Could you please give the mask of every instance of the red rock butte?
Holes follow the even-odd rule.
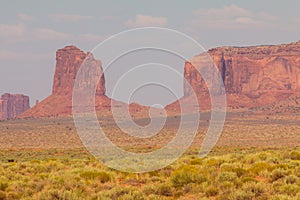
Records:
[[[102,69],[101,62],[95,59],[91,53],[86,53],[74,46],[67,46],[62,49],[57,50],[56,55],[56,67],[53,84],[52,90],[52,94],[44,100],[40,102],[31,109],[21,115],[20,117],[55,117],[63,115],[70,115],[72,112],[72,100],[73,88],[76,76],[79,69],[84,60],[87,58],[89,59],[89,65],[95,67],[100,70],[102,75],[99,82],[97,86],[95,101],[96,101],[96,110],[110,110],[111,99],[105,96],[105,79],[102,73]]]
[[[7,119],[11,119],[15,118],[30,108],[29,101],[29,97],[21,94],[11,94],[5,93],[7,94],[2,95],[0,99],[0,119],[2,120]]]

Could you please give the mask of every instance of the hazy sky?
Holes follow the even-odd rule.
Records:
[[[78,0],[43,1],[29,0],[23,1],[11,0],[2,2],[0,16],[0,60],[1,64],[0,71],[0,93],[8,92],[13,93],[22,93],[30,96],[33,103],[37,99],[41,100],[50,95],[55,67],[55,51],[67,45],[73,44],[86,51],[93,49],[97,44],[109,36],[131,28],[150,26],[157,26],[175,29],[189,35],[195,39],[207,49],[218,46],[229,45],[239,46],[263,44],[274,44],[287,43],[300,40],[300,14],[299,10],[300,0],[288,0],[284,1],[270,0],[259,1],[255,0],[216,0],[212,1],[200,0],[181,1],[177,0],[153,0],[149,1],[135,0],[105,1],[101,0],[89,1]]]

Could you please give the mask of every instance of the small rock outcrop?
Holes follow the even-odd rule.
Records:
[[[0,99],[0,119],[3,120],[16,118],[18,116],[23,113],[30,108],[29,99],[29,97],[21,94],[11,94],[5,93],[7,94],[3,94]]]

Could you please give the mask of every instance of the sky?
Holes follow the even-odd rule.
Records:
[[[300,41],[300,14],[299,10],[300,0],[288,0],[284,1],[268,0],[261,1],[255,0],[216,0],[212,1],[202,0],[191,0],[187,1],[171,0],[158,1],[124,0],[109,1],[99,0],[84,1],[80,0],[40,1],[31,0],[23,1],[11,0],[3,1],[0,10],[0,95],[6,92],[13,93],[21,93],[30,96],[32,106],[36,99],[41,100],[48,96],[51,92],[55,65],[55,51],[68,45],[75,45],[85,51],[90,51],[101,42],[112,35],[128,29],[153,26],[174,29],[190,36],[207,49],[220,46],[246,46],[268,44],[279,44]],[[110,78],[110,74],[106,74],[108,93],[110,94],[113,87]],[[111,70],[111,74],[118,72],[122,64],[115,64],[114,69]],[[178,80],[174,79],[177,84],[182,85]],[[184,67],[182,62],[179,66]]]

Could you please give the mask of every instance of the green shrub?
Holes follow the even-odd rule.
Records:
[[[285,183],[288,184],[294,184],[299,183],[299,178],[297,176],[293,175],[288,175],[290,176],[285,177]]]
[[[245,183],[242,188],[245,191],[252,193],[256,198],[260,197],[261,198],[266,196],[266,191],[267,193],[268,189],[265,184],[261,183],[248,182],[250,183]]]
[[[207,188],[206,187],[205,194],[207,197],[210,197],[218,195],[219,192],[217,187],[211,186]]]
[[[242,183],[251,182],[257,182],[257,180],[255,178],[251,177],[244,177],[243,179],[242,177],[242,181],[241,179]]]
[[[191,166],[192,165],[201,165],[203,163],[202,159],[198,158],[196,158],[190,161]]]
[[[295,160],[300,160],[300,152],[298,151],[292,151],[290,154],[290,159]]]
[[[284,185],[280,187],[280,191],[282,194],[286,194],[291,196],[295,196],[299,191],[300,193],[300,186],[292,184],[288,184]]]
[[[0,191],[5,191],[8,186],[8,182],[4,181],[0,181]]]
[[[111,176],[107,172],[101,171],[85,171],[80,174],[81,177],[88,180],[99,180],[101,183],[105,183],[110,181],[111,180]]]
[[[271,176],[271,180],[272,182],[277,181],[277,180],[282,178],[285,177],[286,173],[286,171],[280,168],[278,169],[273,170]]]
[[[206,159],[205,165],[209,167],[213,167],[212,166],[216,167],[220,167],[224,162],[225,161],[218,159],[212,158],[207,160]]]
[[[236,173],[234,172],[222,172],[218,175],[217,180],[219,182],[224,182],[226,181],[231,182],[235,182],[237,178],[238,178]]]
[[[237,200],[252,200],[255,196],[255,194],[249,191],[237,190],[234,194],[234,198],[232,199]]]
[[[234,172],[236,173],[238,177],[239,177],[243,176],[247,174],[247,170],[246,170],[242,168],[234,168],[233,171]]]
[[[276,195],[272,197],[271,200],[291,200],[291,197],[286,195]]]
[[[229,192],[233,189],[234,189],[235,186],[233,182],[227,181],[223,181],[225,182],[220,183],[219,187],[221,191],[222,190],[224,192]]]
[[[257,175],[261,172],[266,170],[269,171],[272,169],[272,166],[269,164],[265,162],[257,162],[259,163],[255,163],[249,170],[253,173]]]
[[[206,181],[207,180],[206,176],[200,173],[199,170],[195,167],[190,166],[186,166],[184,167],[179,169],[175,171],[174,172],[171,177],[171,181],[173,185],[173,186],[177,188],[182,187],[190,183],[201,183]]]

